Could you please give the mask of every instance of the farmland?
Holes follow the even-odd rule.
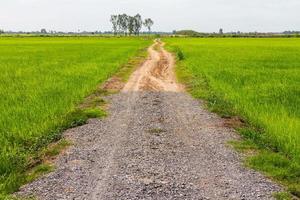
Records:
[[[0,147],[0,191],[13,191],[20,183],[22,179],[22,172],[28,163],[28,159],[30,155],[53,140],[58,137],[59,133],[57,130],[66,123],[66,117],[75,110],[76,106],[101,83],[118,71],[123,64],[127,63],[129,59],[137,54],[139,50],[143,49],[149,45],[152,41],[139,38],[113,38],[63,37],[58,38],[54,37],[48,38],[28,37],[26,38],[0,38]]]
[[[186,83],[193,96],[202,99],[206,99],[210,108],[215,111],[226,117],[229,115],[237,115],[252,126],[254,130],[240,130],[245,137],[254,141],[259,145],[270,148],[285,155],[298,163],[300,159],[300,86],[300,40],[279,38],[275,39],[232,39],[234,38],[188,39],[169,38],[165,40],[169,46],[167,47],[176,52],[182,60],[178,63],[177,72],[179,79]]]
[[[4,37],[0,39],[0,168],[0,195],[13,192],[22,184],[32,181],[37,174],[32,173],[28,179],[28,169],[35,169],[39,172],[50,171],[52,167],[36,161],[50,143],[59,139],[64,129],[83,124],[82,120],[92,116],[100,116],[104,113],[97,108],[84,111],[78,110],[78,105],[83,105],[85,97],[94,94],[100,84],[119,71],[123,66],[142,52],[153,42],[149,39],[134,37],[119,38],[89,37]],[[230,126],[235,126],[246,140],[234,145],[244,148],[247,146],[261,152],[258,156],[252,158],[249,162],[252,167],[266,172],[288,186],[289,191],[296,196],[300,196],[299,172],[300,168],[300,87],[300,39],[290,38],[163,38],[167,49],[177,54],[176,72],[178,80],[184,83],[187,91],[196,98],[206,100],[208,108],[220,114]],[[147,145],[136,142],[130,130],[137,130],[135,137],[141,139],[144,133],[149,138],[149,132],[159,138],[168,132],[171,140],[175,139],[179,141],[191,133],[195,134],[192,142],[202,142],[201,145],[193,145],[200,148],[206,146],[206,141],[213,141],[213,145],[205,148],[215,148],[223,160],[203,176],[215,176],[215,170],[219,171],[218,166],[228,165],[230,169],[239,168],[238,162],[231,163],[226,156],[232,149],[221,145],[227,143],[228,130],[222,127],[222,138],[212,125],[212,131],[205,128],[216,122],[208,112],[199,118],[193,116],[193,123],[187,125],[186,117],[193,113],[203,113],[202,108],[194,104],[192,98],[180,89],[170,92],[164,84],[172,83],[179,88],[172,73],[174,64],[172,56],[166,52],[160,42],[156,41],[149,52],[150,56],[134,75],[128,82],[129,94],[122,94],[112,98],[120,98],[125,100],[112,101],[111,106],[115,108],[107,123],[117,122],[113,125],[107,124],[108,129],[91,128],[97,141],[85,134],[88,128],[82,132],[82,138],[91,144],[107,148],[103,156],[112,156],[103,160],[114,160],[116,155],[109,152],[122,152],[118,148],[138,145],[134,149],[142,148],[146,153]],[[170,106],[169,118],[173,121],[173,113],[178,113],[177,120],[183,128],[180,135],[172,135],[175,127],[164,130],[153,128],[156,122],[161,127],[168,127],[163,119],[169,114],[162,113],[158,106]],[[171,148],[178,161],[178,165],[184,165],[181,155],[191,155],[190,149],[186,148],[187,152],[183,154],[176,154],[177,149],[167,140],[162,152]],[[78,137],[77,145],[66,158],[73,159],[82,151],[86,151],[84,144],[80,148],[81,141]],[[52,183],[50,178],[44,182],[44,187],[50,192],[45,195],[60,195],[55,186],[61,187],[58,181],[50,188],[47,181]],[[192,159],[202,162],[204,158],[215,158],[213,154],[208,155],[197,149],[192,149],[195,155]],[[259,177],[251,176],[247,191],[252,195],[251,189],[258,187]],[[154,103],[141,95],[132,95],[130,91],[137,91],[131,88],[138,88],[141,94],[154,95]],[[68,141],[60,140],[61,142],[46,151],[61,151]],[[101,162],[92,165],[99,169],[115,167]],[[64,182],[65,176],[77,177],[77,172],[71,173],[67,172],[59,179]],[[141,120],[149,127],[145,133],[137,122]],[[126,158],[134,163],[136,158],[131,149],[126,149],[134,159]],[[144,159],[151,154],[139,155],[141,163],[147,164]],[[208,159],[206,168],[215,164],[215,159]],[[99,159],[98,155],[90,151],[92,161]],[[120,138],[127,138],[126,145],[119,145]],[[161,98],[161,95],[174,95],[178,98]],[[151,147],[149,152],[159,150],[160,146]],[[156,120],[146,121],[152,116],[161,116]],[[219,186],[212,185],[206,188],[219,190]],[[157,69],[169,75],[155,74]],[[126,129],[118,120],[127,122]],[[169,161],[162,153],[160,160]],[[197,162],[199,173],[204,170]],[[138,100],[129,101],[130,95]],[[154,111],[146,112],[148,106]],[[247,176],[247,172],[236,177]],[[97,180],[102,181],[100,172]],[[238,187],[233,187],[234,195]],[[162,66],[171,71],[162,70]],[[144,93],[149,90],[155,93]],[[116,101],[124,106],[116,105]],[[85,178],[81,173],[81,181]],[[166,65],[160,65],[163,60]],[[101,103],[103,99],[96,99]],[[121,159],[113,161],[118,163]],[[62,168],[68,169],[69,165]],[[143,107],[137,105],[143,103]],[[124,107],[127,111],[123,112]]]

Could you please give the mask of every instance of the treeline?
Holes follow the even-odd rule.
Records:
[[[300,37],[300,36],[299,32],[294,31],[294,32],[270,33],[251,32],[245,33],[238,31],[239,32],[217,33],[203,33],[192,30],[183,30],[179,31],[173,31],[173,37],[198,37],[203,38],[212,37],[216,37],[221,38],[219,37],[226,38],[226,37],[233,38],[279,38],[285,38],[296,37]]]
[[[118,15],[111,15],[110,22],[112,23],[112,27],[114,35],[120,34],[121,35],[139,35],[142,28],[144,26],[148,29],[149,33],[151,33],[151,29],[154,24],[153,20],[149,18],[144,20],[144,22],[140,14],[136,14],[135,16],[130,16],[126,14],[120,14]]]

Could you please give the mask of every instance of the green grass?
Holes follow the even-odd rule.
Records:
[[[265,172],[268,175],[276,180],[279,180],[282,184],[286,186],[289,192],[295,196],[300,197],[300,164],[295,162],[292,162],[283,155],[282,155],[278,153],[274,153],[269,151],[265,151],[261,150],[260,153],[255,156],[248,158],[247,162],[249,166],[257,170]]]
[[[256,144],[251,140],[245,140],[241,141],[233,141],[229,143],[238,151],[246,155],[245,164],[247,166],[257,170],[265,173],[269,177],[279,182],[284,185],[289,193],[279,193],[275,194],[277,199],[292,199],[292,194],[296,197],[300,197],[300,165],[297,161],[292,161],[283,154],[279,152],[274,152],[268,149],[263,148],[263,147]]]
[[[178,78],[186,84],[188,89],[194,97],[207,100],[208,107],[212,110],[224,116],[230,116],[237,115],[247,122],[247,126],[239,129],[240,133],[252,141],[261,148],[273,150],[271,152],[279,152],[289,163],[283,166],[284,170],[281,177],[279,172],[273,170],[270,166],[275,166],[283,164],[269,161],[272,160],[276,161],[277,157],[264,155],[254,158],[252,165],[274,177],[278,180],[285,180],[288,182],[292,179],[292,184],[296,185],[300,184],[300,174],[293,171],[292,168],[300,163],[300,39],[294,38],[289,39],[279,38],[268,39],[214,38],[198,39],[184,38],[170,38],[164,40],[168,43],[168,48],[174,51],[180,58],[177,69]],[[296,188],[294,193],[300,192],[300,188]],[[293,178],[285,176],[290,173]]]
[[[0,153],[0,195],[15,191],[26,178],[25,171],[30,163],[30,159],[36,152],[50,143],[60,138],[61,131],[65,128],[82,124],[86,118],[102,116],[106,114],[96,106],[104,100],[98,99],[93,99],[93,106],[86,109],[78,109],[78,105],[90,94],[97,89],[98,85],[114,74],[142,49],[148,46],[152,41],[141,38],[116,38],[62,37],[58,38],[54,37],[45,38],[31,37],[26,38],[0,38]]]
[[[292,200],[293,198],[289,193],[283,192],[278,193],[274,194],[275,199],[280,200]]]

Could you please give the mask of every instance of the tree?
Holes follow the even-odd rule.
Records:
[[[112,28],[115,36],[117,34],[118,28],[118,16],[116,15],[111,15],[110,23],[111,21],[112,24]]]
[[[223,34],[223,29],[221,27],[219,30],[219,34],[223,35],[221,34]]]
[[[122,15],[118,14],[117,17],[117,32],[120,34],[122,30]]]
[[[143,24],[148,30],[150,35],[151,31],[151,28],[154,24],[153,20],[149,18],[147,20],[146,18]]]
[[[120,34],[122,33],[125,35],[130,34],[128,35],[136,34],[134,35],[139,35],[143,25],[147,27],[149,31],[150,34],[151,30],[151,26],[152,27],[154,23],[150,18],[145,20],[145,22],[144,23],[140,14],[138,14],[134,16],[130,16],[126,14],[119,14],[117,15],[111,15],[110,21],[112,24],[114,35],[117,35],[119,32]]]
[[[143,24],[142,18],[140,14],[138,14],[134,16],[134,31],[135,35],[139,35],[141,29]]]
[[[45,28],[44,28],[42,29],[41,30],[42,35],[43,34],[47,34],[47,32]]]
[[[0,34],[1,34],[5,33],[4,30],[0,29]]]
[[[135,18],[131,16],[128,16],[128,20],[127,18],[128,22],[128,31],[129,35],[132,35],[134,31],[135,27],[134,29],[135,25],[134,26],[135,22]]]
[[[118,22],[119,30],[126,35],[127,33],[129,21],[127,14],[121,14],[123,15],[118,15]]]

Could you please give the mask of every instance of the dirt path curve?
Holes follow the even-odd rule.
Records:
[[[158,42],[153,46],[149,48],[150,57],[131,77],[128,83],[120,93],[109,97],[111,103],[110,110],[110,116],[103,120],[90,120],[89,124],[67,131],[64,135],[74,141],[74,146],[58,158],[56,170],[48,175],[22,188],[19,194],[24,195],[35,195],[42,199],[50,200],[65,199],[117,200],[130,199],[226,199],[272,199],[272,193],[281,189],[258,173],[243,167],[239,155],[228,146],[226,142],[238,138],[237,134],[231,129],[224,126],[224,121],[217,116],[205,110],[201,104],[182,91],[182,87],[176,84],[173,68],[174,61],[171,55],[163,49],[162,44]]]
[[[173,58],[171,54],[164,49],[163,48],[164,44],[158,40],[148,49],[149,57],[143,65],[143,66],[136,70],[132,75],[128,82],[123,89],[123,92],[153,91],[178,92],[183,92],[183,87],[176,83],[175,75],[173,68],[175,63]]]

